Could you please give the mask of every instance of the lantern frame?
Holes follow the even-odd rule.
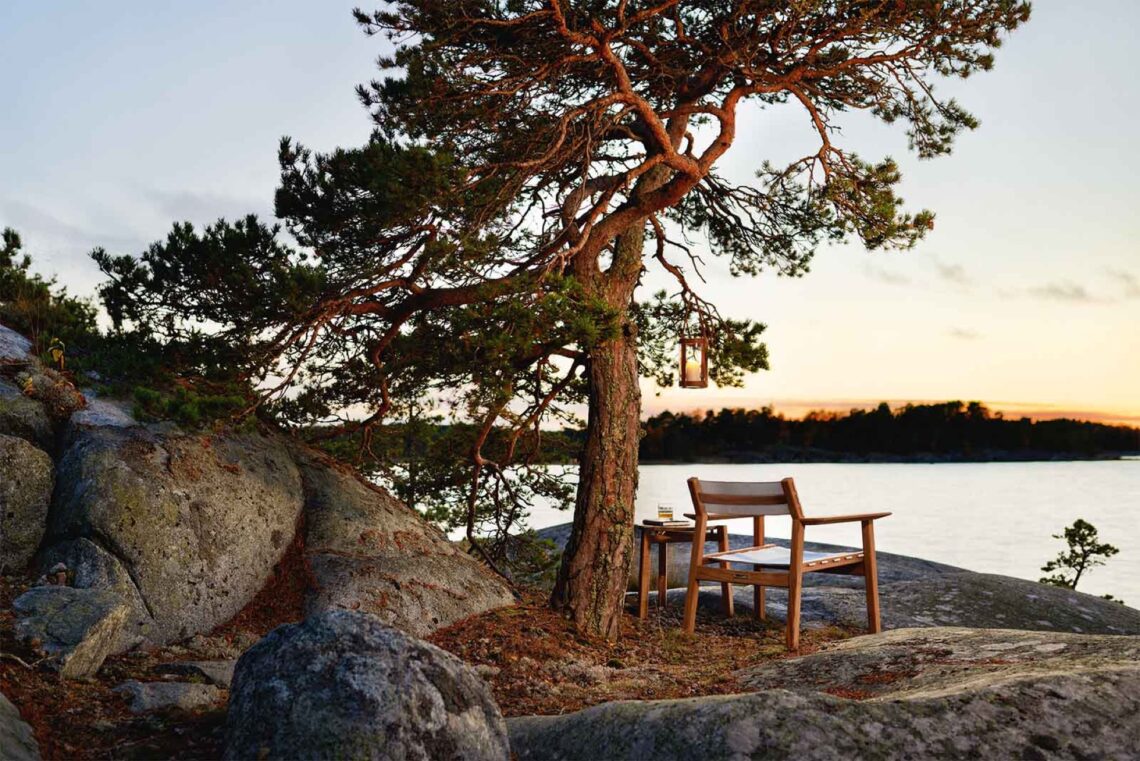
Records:
[[[708,348],[709,342],[707,336],[681,336],[680,341],[680,388],[708,388],[709,377],[708,368]],[[699,375],[697,379],[691,380],[687,377],[686,368],[689,358],[689,354],[694,351],[699,353]]]

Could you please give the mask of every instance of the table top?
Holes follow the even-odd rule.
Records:
[[[643,522],[637,522],[634,527],[647,531],[659,533],[685,533],[690,534],[694,532],[696,527],[695,524],[691,524],[678,526],[664,526],[651,524],[647,524]],[[712,530],[714,527],[710,526],[706,528]]]

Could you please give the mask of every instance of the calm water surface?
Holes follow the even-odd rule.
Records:
[[[1140,460],[1094,462],[984,463],[956,464],[855,464],[647,465],[640,467],[640,486],[636,505],[638,518],[655,517],[658,502],[673,503],[679,512],[690,508],[685,480],[690,476],[719,480],[777,480],[786,476],[794,477],[806,515],[824,515],[851,512],[892,511],[893,515],[876,523],[876,543],[880,550],[922,557],[974,570],[1032,579],[1040,578],[1040,567],[1062,550],[1065,542],[1050,537],[1081,517],[1098,528],[1101,540],[1117,546],[1121,552],[1080,580],[1079,590],[1095,594],[1110,593],[1140,608]],[[860,540],[858,524],[808,527],[806,539],[855,546]],[[537,529],[571,520],[571,513],[542,507],[531,514],[530,526]],[[768,519],[768,535],[789,537],[788,519]],[[744,534],[746,521],[736,521]]]

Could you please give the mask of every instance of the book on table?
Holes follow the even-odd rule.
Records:
[[[646,519],[642,521],[647,526],[667,528],[687,528],[692,527],[692,523],[686,520],[664,519]]]

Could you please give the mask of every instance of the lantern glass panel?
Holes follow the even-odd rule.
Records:
[[[703,337],[694,337],[692,338],[682,338],[680,342],[681,347],[680,386],[686,388],[703,388],[708,386],[707,340]]]

